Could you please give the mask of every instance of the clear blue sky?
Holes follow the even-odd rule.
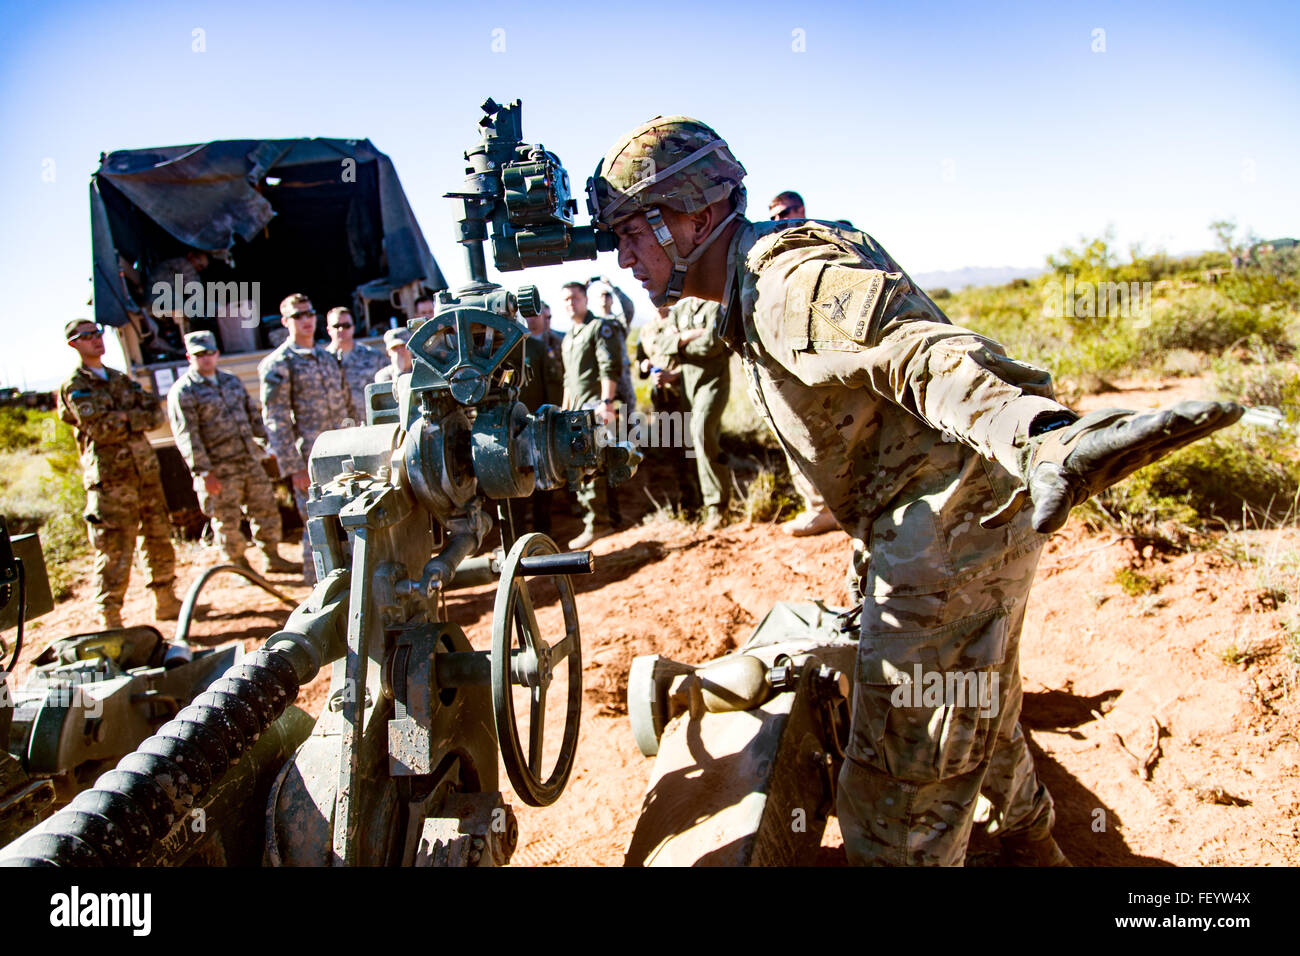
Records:
[[[0,39],[0,124],[8,138],[0,157],[0,281],[6,291],[0,380],[48,385],[73,365],[59,332],[67,318],[88,314],[90,259],[87,183],[102,151],[233,138],[320,136],[369,139],[391,156],[436,257],[453,286],[464,279],[461,255],[451,238],[451,204],[440,196],[461,182],[463,150],[474,142],[480,101],[524,99],[525,135],[558,153],[579,186],[619,134],[658,113],[692,114],[717,128],[748,168],[752,212],[762,219],[769,197],[788,187],[802,191],[812,217],[849,219],[872,233],[911,273],[974,266],[1036,266],[1061,245],[1114,225],[1120,242],[1181,251],[1210,247],[1209,221],[1226,216],[1266,237],[1300,234],[1300,5],[1293,2],[1024,4],[711,2],[491,3],[56,3],[7,7]],[[561,282],[605,272],[630,291],[637,284],[607,255],[601,262],[534,270],[505,283],[536,282],[555,307]],[[205,52],[194,52],[193,30],[202,29]]]

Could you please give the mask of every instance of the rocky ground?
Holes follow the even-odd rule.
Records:
[[[1077,866],[1300,864],[1300,799],[1295,786],[1300,749],[1293,613],[1278,575],[1295,575],[1300,536],[1293,528],[1249,532],[1216,549],[1174,557],[1140,556],[1125,539],[1088,533],[1074,520],[1050,540],[1042,557],[1022,639],[1023,721],[1040,772],[1057,801],[1057,839]],[[710,535],[685,522],[661,520],[622,531],[595,544],[598,571],[577,585],[584,658],[584,709],[576,764],[568,789],[556,805],[536,811],[513,801],[522,829],[515,865],[619,864],[637,817],[652,761],[639,755],[628,726],[624,689],[632,656],[652,652],[690,663],[707,661],[740,645],[775,601],[815,598],[843,607],[848,538],[841,533],[793,540],[771,525],[733,525]],[[218,578],[204,593],[205,610],[191,632],[200,643],[239,638],[251,649],[284,622],[288,612],[271,597],[231,577]],[[85,573],[73,597],[31,625],[29,658],[52,638],[91,628],[91,591]],[[480,647],[488,642],[492,611],[491,586],[451,594],[447,610]],[[1133,389],[1125,396],[1099,396],[1091,405],[1165,404],[1179,389]],[[212,559],[212,553],[187,544],[178,556],[180,583],[187,586]],[[149,620],[148,598],[136,575],[124,610],[128,624]],[[820,859],[830,866],[844,861],[833,820]],[[545,633],[559,634],[560,608],[544,601],[537,615]],[[299,701],[316,713],[324,701],[327,678],[317,678]],[[279,576],[287,593],[300,599],[307,591],[291,577]]]

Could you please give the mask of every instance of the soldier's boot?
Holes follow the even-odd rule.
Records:
[[[570,551],[580,550],[587,547],[596,540],[612,534],[614,529],[607,525],[596,525],[585,529],[583,533],[568,542],[568,547]]]
[[[719,529],[726,524],[726,516],[723,511],[716,506],[708,506],[705,511],[701,525],[701,529],[705,531],[714,531]]]
[[[1051,533],[1063,526],[1071,509],[1083,501],[1169,453],[1239,420],[1245,408],[1233,402],[1185,401],[1166,409],[1144,412],[1114,409],[1096,411],[1032,439],[1024,451],[1022,471],[1026,484],[1001,510],[981,522],[987,527],[996,527],[1010,520],[1026,503],[1033,502],[1033,528],[1041,533]]]
[[[271,573],[298,573],[300,569],[299,565],[284,558],[278,553],[278,545],[274,543],[259,545],[259,550],[265,560],[266,572]]]
[[[175,596],[170,585],[154,588],[155,612],[155,619],[161,621],[177,620],[181,609],[181,601]]]
[[[795,518],[782,524],[781,529],[787,534],[798,537],[820,535],[838,529],[839,525],[833,514],[828,510],[824,508],[818,511],[805,511]]]
[[[1000,841],[1000,865],[1010,867],[1071,867],[1072,865],[1052,836],[1050,831],[1045,834],[1015,833],[1002,837]]]
[[[108,630],[122,628],[123,624],[120,608],[99,607],[98,612],[98,616],[101,629]]]

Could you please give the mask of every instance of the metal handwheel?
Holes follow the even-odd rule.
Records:
[[[532,533],[519,537],[503,564],[495,603],[492,632],[492,701],[499,747],[509,780],[521,799],[530,806],[545,806],[554,802],[565,788],[576,754],[582,699],[582,671],[579,627],[573,589],[568,574],[560,572],[576,555],[561,554],[556,544],[544,534]],[[543,780],[542,758],[547,693],[556,667],[568,660],[567,713],[559,752],[553,771]],[[527,576],[551,576],[558,591],[564,619],[565,635],[554,644],[547,644],[540,634],[528,585]],[[513,705],[512,684],[530,688],[528,747],[526,758],[522,749]]]

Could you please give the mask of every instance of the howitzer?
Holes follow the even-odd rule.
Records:
[[[202,851],[202,859],[277,865],[484,865],[508,862],[518,831],[497,784],[498,752],[518,798],[538,807],[556,801],[567,783],[575,752],[582,698],[580,632],[570,575],[592,570],[590,552],[564,554],[543,534],[515,535],[504,501],[608,473],[614,481],[630,478],[640,457],[630,445],[603,444],[593,414],[545,406],[531,414],[517,400],[527,328],[518,320],[540,307],[536,288],[512,293],[488,281],[482,244],[491,236],[495,265],[504,271],[595,255],[598,239],[591,228],[574,226],[567,174],[552,153],[522,143],[519,103],[505,109],[488,100],[480,144],[470,151],[459,236],[466,249],[470,283],[438,297],[435,317],[412,327],[413,369],[392,384],[367,387],[367,425],[324,433],[309,460],[308,535],[319,584],[263,647],[232,668],[74,803],[0,853],[0,862],[19,865],[179,863]],[[447,614],[443,596],[463,563],[483,547],[497,511],[503,547],[490,650],[476,650]],[[540,575],[553,581],[564,618],[564,635],[549,643],[540,632],[529,580]],[[304,742],[302,713],[291,707],[300,687],[327,665],[333,667],[327,704]],[[560,667],[567,676],[564,723],[554,764],[544,766],[548,690]],[[252,828],[266,837],[254,848],[226,838]],[[517,708],[528,713],[528,732],[519,733]],[[195,811],[206,823],[196,839]]]
[[[96,777],[149,736],[244,655],[241,643],[199,650],[165,642],[156,628],[141,626],[78,634],[55,641],[29,661],[33,668],[22,686],[9,687],[9,675],[21,654],[25,621],[51,610],[53,605],[39,539],[34,533],[10,538],[4,524],[0,523],[0,626],[17,628],[12,657],[0,670],[0,844],[10,842],[94,783]]]
[[[836,612],[819,603],[781,603],[772,608],[739,651],[695,668],[651,654],[633,659],[628,681],[628,711],[634,737],[643,754],[656,757],[643,806],[624,860],[631,866],[695,866],[806,865],[812,862],[835,804],[837,779],[849,740],[851,690],[857,643],[851,612]]]

